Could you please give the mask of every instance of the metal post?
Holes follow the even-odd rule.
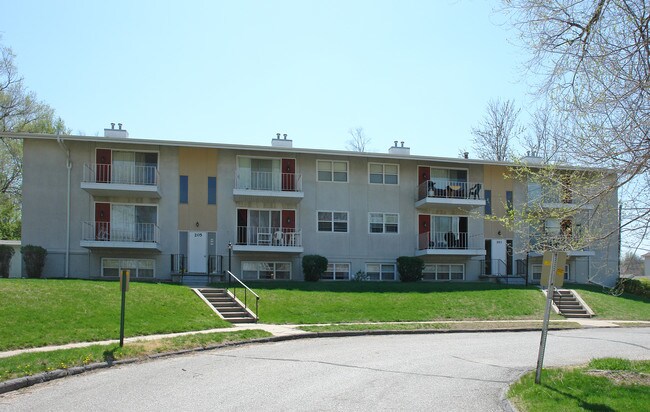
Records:
[[[541,381],[541,373],[543,365],[544,356],[547,337],[550,314],[551,304],[554,291],[554,280],[556,272],[557,262],[557,253],[553,253],[551,263],[550,274],[548,283],[546,305],[539,350],[536,370],[535,383],[540,385]]]
[[[228,245],[228,268],[229,272],[232,272],[231,264],[232,246],[232,242],[229,242]]]
[[[125,311],[125,302],[126,294],[128,283],[128,275],[125,273],[121,273],[121,304],[120,327],[120,339],[119,346],[123,348],[124,338]],[[129,271],[124,271],[127,272]]]

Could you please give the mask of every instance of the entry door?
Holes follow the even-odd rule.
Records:
[[[507,257],[506,244],[505,240],[501,239],[491,239],[491,251],[492,273],[494,275],[506,275],[505,271],[507,270],[506,263]]]
[[[207,232],[189,232],[188,235],[188,271],[195,273],[207,273],[207,263],[208,257],[207,253],[208,249],[208,239]]]

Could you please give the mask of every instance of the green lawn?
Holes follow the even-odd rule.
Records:
[[[60,344],[79,341],[91,341],[119,338],[120,312],[120,294],[119,283],[97,281],[30,279],[0,279],[0,350]],[[132,282],[126,296],[125,336],[133,336],[226,327],[231,326],[215,314],[186,287],[171,285],[140,283]]]
[[[234,332],[219,332],[204,334],[197,334],[147,341],[139,341],[131,343],[127,343],[121,348],[117,345],[96,345],[80,348],[22,354],[6,358],[0,358],[0,381],[21,377],[54,370],[87,365],[93,363],[126,359],[144,359],[150,355],[188,349],[203,348],[230,342],[240,342],[272,336],[270,333],[260,330],[243,330]]]
[[[632,361],[621,359],[607,358],[592,360],[586,367],[553,369],[545,369],[542,373],[541,386],[534,383],[535,372],[530,372],[510,388],[508,395],[521,412],[531,411],[617,411],[636,412],[647,411],[650,404],[650,361]]]
[[[378,322],[458,320],[542,319],[544,311],[544,298],[537,288],[529,287],[506,286],[484,283],[464,283],[336,282],[251,282],[250,286],[260,295],[260,322],[286,324],[360,322]]]
[[[592,285],[585,285],[569,284],[564,287],[575,289],[596,314],[595,319],[632,320],[637,320],[650,321],[650,298],[646,298],[625,293],[620,296],[612,296],[607,290],[600,286]]]

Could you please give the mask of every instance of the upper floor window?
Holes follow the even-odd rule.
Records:
[[[348,232],[348,212],[320,211],[318,211],[318,232]]]
[[[399,215],[395,213],[369,213],[369,233],[398,233]]]
[[[398,184],[398,180],[399,170],[398,165],[394,164],[370,163],[369,166],[369,183],[386,184]]]
[[[188,202],[188,176],[184,175],[180,175],[179,178],[179,203],[183,204],[187,204]]]
[[[207,192],[208,204],[212,204],[210,205],[216,204],[216,177],[208,177],[208,183]]]
[[[107,183],[149,185],[156,185],[158,180],[158,153],[154,152],[142,152],[126,151],[107,149],[96,149],[96,160],[94,181],[98,183]]]
[[[317,180],[323,182],[348,182],[348,161],[340,161],[318,160],[317,163],[317,173],[318,175]]]

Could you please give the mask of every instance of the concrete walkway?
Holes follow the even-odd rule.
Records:
[[[230,332],[253,329],[266,331],[275,336],[289,336],[308,335],[313,333],[300,330],[300,326],[325,326],[331,324],[307,325],[282,325],[258,323],[254,324],[237,324],[232,327],[175,333],[140,336],[125,338],[124,343],[154,340],[196,334],[202,334],[222,332]],[[45,352],[64,349],[81,348],[96,345],[104,345],[119,344],[119,339],[89,342],[79,342],[62,345],[56,345],[22,349],[0,352],[0,359],[25,353]],[[624,326],[628,324],[650,326],[650,321],[629,321],[570,318],[572,319],[552,320],[554,322],[578,323],[584,328],[612,328]],[[485,332],[491,329],[472,329],[470,325],[485,323],[527,323],[534,322],[537,320],[491,320],[489,321],[442,321],[420,322],[381,322],[345,323],[349,325],[357,325],[361,324],[378,325],[383,323],[392,324],[400,323],[405,324],[468,324],[467,332]]]

